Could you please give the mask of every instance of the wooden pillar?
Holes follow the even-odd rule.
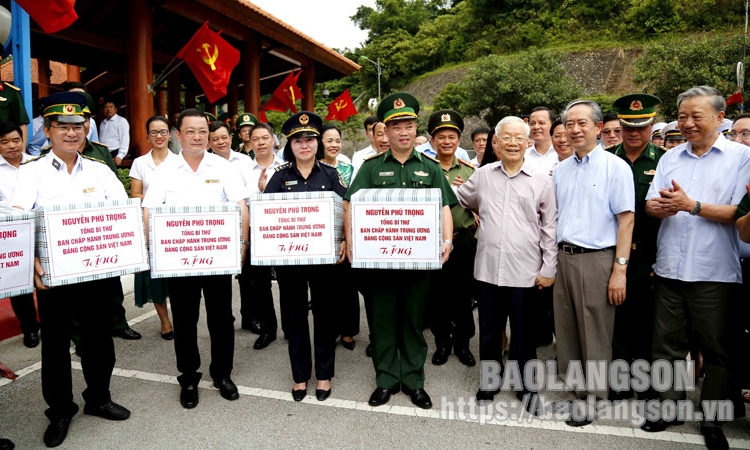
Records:
[[[229,117],[233,117],[238,111],[238,100],[239,90],[237,84],[231,84],[228,89],[228,113]]]
[[[244,84],[244,112],[249,112],[257,116],[260,106],[260,67],[259,42],[256,35],[253,33],[248,35],[243,51],[242,59],[243,64]]]
[[[167,109],[166,92],[164,89],[160,89],[155,92],[156,98],[156,114],[167,117]]]
[[[181,92],[180,69],[178,66],[168,77],[167,83],[168,89],[168,107],[170,116],[169,118],[171,121],[171,115],[181,112],[182,109],[181,104]]]
[[[73,81],[80,82],[81,80],[81,74],[79,66],[67,64],[66,67],[67,77],[66,75],[67,81]]]
[[[131,148],[136,147],[135,155],[139,156],[148,152],[150,148],[147,139],[145,123],[154,113],[153,95],[149,91],[149,85],[153,82],[152,41],[152,16],[148,0],[129,0],[128,5],[127,71],[126,88],[128,119],[130,126]]]
[[[38,98],[42,98],[47,97],[50,93],[49,86],[50,88],[50,65],[48,59],[43,59],[37,58],[37,64],[38,94]]]
[[[315,103],[314,99],[315,83],[315,78],[314,74],[315,68],[313,59],[304,62],[302,68],[303,72],[301,76],[301,84],[300,88],[304,97],[302,103],[302,109],[306,111],[314,111]]]

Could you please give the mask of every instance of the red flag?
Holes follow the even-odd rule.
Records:
[[[295,76],[292,70],[280,85],[278,86],[273,95],[285,105],[289,109],[296,113],[297,113],[296,101],[303,98],[302,94],[296,83],[302,71],[299,71],[296,76]]]
[[[216,33],[210,30],[206,22],[180,51],[177,55],[178,58],[183,59],[191,70],[204,91],[210,103],[215,102],[226,95],[231,72],[240,61],[240,52],[233,47]]]
[[[728,106],[737,103],[743,103],[743,99],[742,92],[737,92],[732,95],[726,99],[726,105]]]
[[[260,108],[259,115],[259,120],[265,123],[268,123],[268,120],[265,111],[275,111],[286,112],[288,109],[286,105],[280,100],[276,96],[271,96],[267,102]]]
[[[49,34],[57,32],[70,26],[78,17],[74,9],[75,0],[17,0],[17,2],[44,31]]]
[[[358,114],[358,112],[353,104],[350,94],[349,89],[347,89],[327,106],[329,112],[325,119],[326,121],[333,120],[338,120],[342,122],[345,122],[349,116]]]

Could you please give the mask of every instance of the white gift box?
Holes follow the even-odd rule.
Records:
[[[0,206],[0,298],[12,297],[33,292],[34,286],[33,268],[34,264],[35,217],[33,213],[5,206]]]
[[[365,268],[413,270],[425,270],[440,269],[442,265],[442,208],[441,191],[437,189],[362,189],[351,195],[350,206],[352,233],[352,268]]]
[[[242,266],[241,221],[240,206],[236,203],[225,203],[221,205],[205,206],[164,206],[149,208],[149,251],[152,278],[239,274]]]
[[[337,263],[339,256],[339,247],[343,233],[343,202],[340,196],[330,191],[312,192],[257,194],[250,196],[250,242],[251,264],[271,266],[292,265],[320,265]]]
[[[37,207],[33,211],[36,215],[36,250],[45,274],[41,279],[45,286],[57,286],[119,276],[148,270],[149,266],[146,250],[142,211],[139,198],[120,201],[95,202]]]

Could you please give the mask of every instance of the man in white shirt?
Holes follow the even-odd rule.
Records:
[[[555,165],[560,162],[558,156],[552,145],[550,130],[551,126],[555,119],[554,113],[549,108],[542,106],[538,106],[533,109],[529,118],[529,124],[534,145],[527,149],[524,158],[528,165],[540,172],[550,174]]]
[[[104,104],[104,111],[105,118],[101,123],[99,129],[99,137],[102,143],[108,146],[116,165],[120,166],[122,162],[129,150],[130,138],[128,122],[124,117],[117,115],[118,108],[112,99],[107,99]]]
[[[355,176],[366,159],[372,156],[386,151],[389,147],[389,143],[387,135],[385,131],[385,124],[378,121],[376,116],[369,116],[365,121],[366,135],[370,143],[368,147],[358,151],[353,154],[351,163],[354,169],[351,180],[354,180]]]

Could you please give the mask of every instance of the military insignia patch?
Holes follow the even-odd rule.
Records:
[[[405,103],[404,102],[401,98],[397,98],[394,102],[394,109],[401,109],[405,107]]]
[[[52,163],[53,167],[57,170],[59,170],[61,166],[61,164],[58,160],[54,159],[52,159]]]
[[[451,120],[450,114],[446,114],[448,113],[441,115],[441,122],[450,122]]]
[[[297,180],[293,180],[291,181],[286,181],[285,184],[287,186],[291,186],[299,184]]]
[[[243,117],[243,121],[249,121],[250,119],[248,115],[244,115]]]
[[[655,175],[655,171],[653,168],[652,170],[644,171],[644,175]]]
[[[75,109],[73,105],[66,105],[63,109],[63,114],[66,115],[70,115],[74,113],[75,111]]]
[[[309,121],[309,117],[305,114],[304,114],[300,116],[299,119],[300,124],[305,125],[307,125]]]
[[[394,174],[394,172],[393,171],[389,171],[387,172],[379,172],[379,176],[393,176]]]
[[[643,110],[643,106],[641,102],[642,101],[637,100],[633,100],[630,105],[630,109],[634,111],[638,111]]]
[[[418,176],[425,177],[429,176],[429,174],[423,171],[416,171],[415,170],[414,175]]]

